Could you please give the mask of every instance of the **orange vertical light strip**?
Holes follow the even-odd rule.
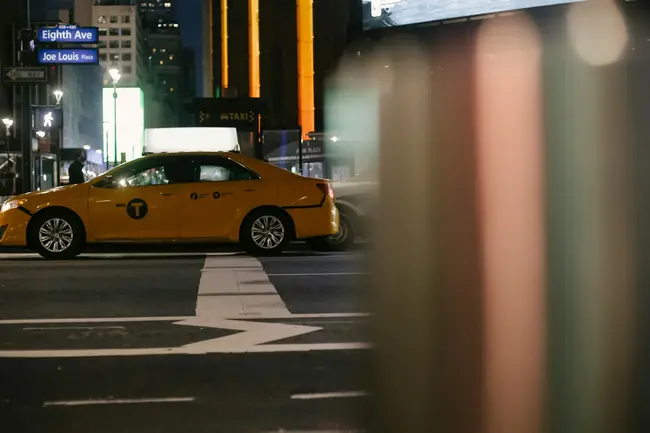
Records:
[[[214,88],[215,84],[214,75],[214,32],[214,21],[213,5],[212,0],[208,0],[209,22],[208,36],[209,52],[209,61],[208,65],[209,73],[209,92],[207,93],[210,97],[214,97]]]
[[[228,0],[221,0],[221,52],[222,86],[225,90],[229,85],[229,71],[228,34]]]
[[[259,0],[249,0],[249,6],[248,10],[249,14],[249,95],[253,98],[259,98],[261,93],[260,86],[260,52],[259,29]]]
[[[315,132],[314,97],[314,70],[313,47],[313,0],[297,0],[297,29],[298,51],[298,115],[299,124],[302,129],[303,139],[308,139],[309,132]]]
[[[541,39],[533,21],[524,17],[515,17],[507,20],[486,20],[478,33],[476,67],[477,89],[477,154],[481,225],[485,314],[485,425],[484,433],[539,433],[543,431],[545,355],[545,296],[546,280],[545,249],[544,160],[542,111],[543,101],[542,86]]]

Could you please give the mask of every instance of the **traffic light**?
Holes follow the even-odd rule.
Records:
[[[37,55],[35,50],[35,46],[36,32],[32,29],[23,29],[19,31],[18,39],[20,42],[21,49],[18,54],[18,59],[19,63],[23,66],[37,66],[38,62]]]

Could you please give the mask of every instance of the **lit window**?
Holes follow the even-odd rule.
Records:
[[[178,28],[176,27],[179,27],[179,24],[175,23],[174,26],[174,27]]]
[[[168,52],[167,51],[167,49],[165,48],[163,48],[159,51],[162,53]]]
[[[156,53],[157,49],[156,48],[152,48],[152,52],[155,53]]]
[[[170,92],[174,92],[174,88],[172,87],[168,90],[170,90]]]
[[[169,8],[171,7],[171,3],[169,2],[165,2],[164,5],[165,7]]]
[[[174,59],[174,55],[173,54],[169,56],[169,60],[173,60]]]
[[[164,61],[162,60],[160,60],[159,64],[162,65],[164,64]]]

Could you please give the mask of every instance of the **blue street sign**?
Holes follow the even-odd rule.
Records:
[[[98,52],[97,48],[64,48],[60,49],[38,49],[38,64],[98,64],[99,60]]]
[[[98,42],[98,27],[78,27],[75,25],[67,25],[63,24],[56,27],[46,27],[38,29],[37,38],[38,41],[44,43],[81,43],[94,44]]]

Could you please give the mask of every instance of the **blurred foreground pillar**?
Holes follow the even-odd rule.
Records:
[[[605,0],[575,6],[542,36],[526,18],[495,19],[477,31],[476,26],[448,26],[427,53],[405,41],[384,45],[374,66],[391,70],[381,103],[380,172],[380,211],[375,232],[373,300],[377,350],[374,367],[372,432],[516,433],[633,432],[630,425],[635,311],[632,307],[636,285],[635,231],[631,134],[637,126],[628,114],[624,20]]]
[[[371,413],[372,431],[389,433],[426,432],[465,433],[478,432],[481,421],[482,377],[482,300],[478,235],[474,136],[472,56],[460,27],[461,34],[450,35],[431,63],[432,52],[423,51],[411,41],[404,40],[385,45],[377,56],[375,69],[390,77],[384,80],[380,128],[380,214],[377,222],[374,255],[373,313],[376,326],[375,405]]]

